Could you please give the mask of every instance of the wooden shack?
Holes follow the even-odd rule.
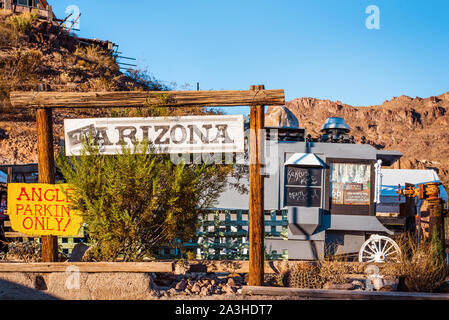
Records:
[[[55,20],[56,18],[53,12],[52,7],[48,4],[46,0],[0,0],[0,8],[3,9],[10,10],[16,13],[34,12],[38,14],[39,18],[45,19],[51,21]]]

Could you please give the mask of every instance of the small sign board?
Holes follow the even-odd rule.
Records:
[[[286,206],[303,207],[321,207],[321,188],[299,187],[286,187]]]
[[[8,214],[11,222],[11,226],[14,231],[33,236],[42,236],[46,235],[61,236],[77,236],[83,222],[80,213],[71,209],[71,199],[73,199],[73,189],[70,185],[64,184],[53,185],[49,184],[38,184],[10,183],[8,186]]]
[[[239,153],[244,152],[244,120],[243,115],[216,115],[210,116],[161,117],[153,118],[108,118],[86,119],[67,119],[63,122],[65,127],[66,155],[71,156],[80,156],[82,148],[82,141],[89,135],[97,141],[100,146],[100,154],[115,155],[121,153],[123,145],[132,150],[134,145],[145,140],[150,143],[150,147],[154,153],[171,153],[176,154],[199,153]]]

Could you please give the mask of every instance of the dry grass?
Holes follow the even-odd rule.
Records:
[[[318,271],[324,283],[328,282],[334,284],[343,284],[348,282],[346,275],[350,273],[351,269],[350,265],[346,262],[344,258],[340,256],[330,256],[319,261],[317,265]]]
[[[19,31],[17,32],[24,33],[29,32],[32,28],[34,22],[38,20],[38,15],[34,13],[32,13],[26,12],[28,13],[23,13],[19,15],[13,15],[9,16],[6,20],[6,25],[13,29]]]
[[[119,67],[114,58],[114,57],[102,49],[98,47],[94,46],[88,47],[78,47],[74,53],[74,56],[77,58],[76,63],[74,70],[81,72],[96,74],[101,74],[105,79],[109,79],[113,77],[118,75],[119,71]]]
[[[443,259],[439,259],[434,256],[433,245],[431,241],[423,241],[418,245],[414,239],[411,236],[405,235],[396,241],[402,250],[402,262],[396,266],[397,270],[397,276],[402,277],[405,285],[409,291],[416,292],[434,292],[445,280],[448,275],[448,267]]]

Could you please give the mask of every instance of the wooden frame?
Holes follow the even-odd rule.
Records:
[[[357,215],[374,216],[375,214],[374,200],[375,190],[375,181],[374,160],[358,159],[334,158],[326,158],[326,164],[327,166],[325,174],[325,194],[328,196],[325,196],[325,208],[326,212],[330,214],[343,215]],[[370,173],[370,202],[369,206],[363,205],[332,205],[331,201],[330,188],[330,163],[364,164],[371,166]]]
[[[43,84],[38,92],[12,92],[10,96],[11,104],[17,108],[37,108],[36,113],[38,132],[38,157],[39,183],[55,184],[55,169],[53,147],[52,108],[100,108],[123,107],[143,107],[146,103],[164,107],[201,106],[216,107],[250,105],[250,126],[251,130],[250,157],[249,237],[250,244],[249,279],[249,285],[264,285],[264,257],[265,253],[264,244],[264,181],[261,170],[263,141],[264,113],[266,105],[285,105],[284,90],[266,90],[263,85],[251,86],[249,91],[183,91],[149,92],[44,92],[50,89]],[[42,236],[42,262],[56,262],[58,251],[57,236]]]

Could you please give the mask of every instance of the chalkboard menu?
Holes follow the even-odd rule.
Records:
[[[303,186],[317,187],[321,187],[322,181],[322,168],[309,168],[289,166],[287,168],[286,185]]]
[[[321,188],[299,187],[286,187],[286,206],[309,207],[321,207]]]
[[[285,200],[286,206],[309,207],[321,207],[321,196],[322,176],[323,168],[312,168],[292,166],[287,166],[285,182]]]

